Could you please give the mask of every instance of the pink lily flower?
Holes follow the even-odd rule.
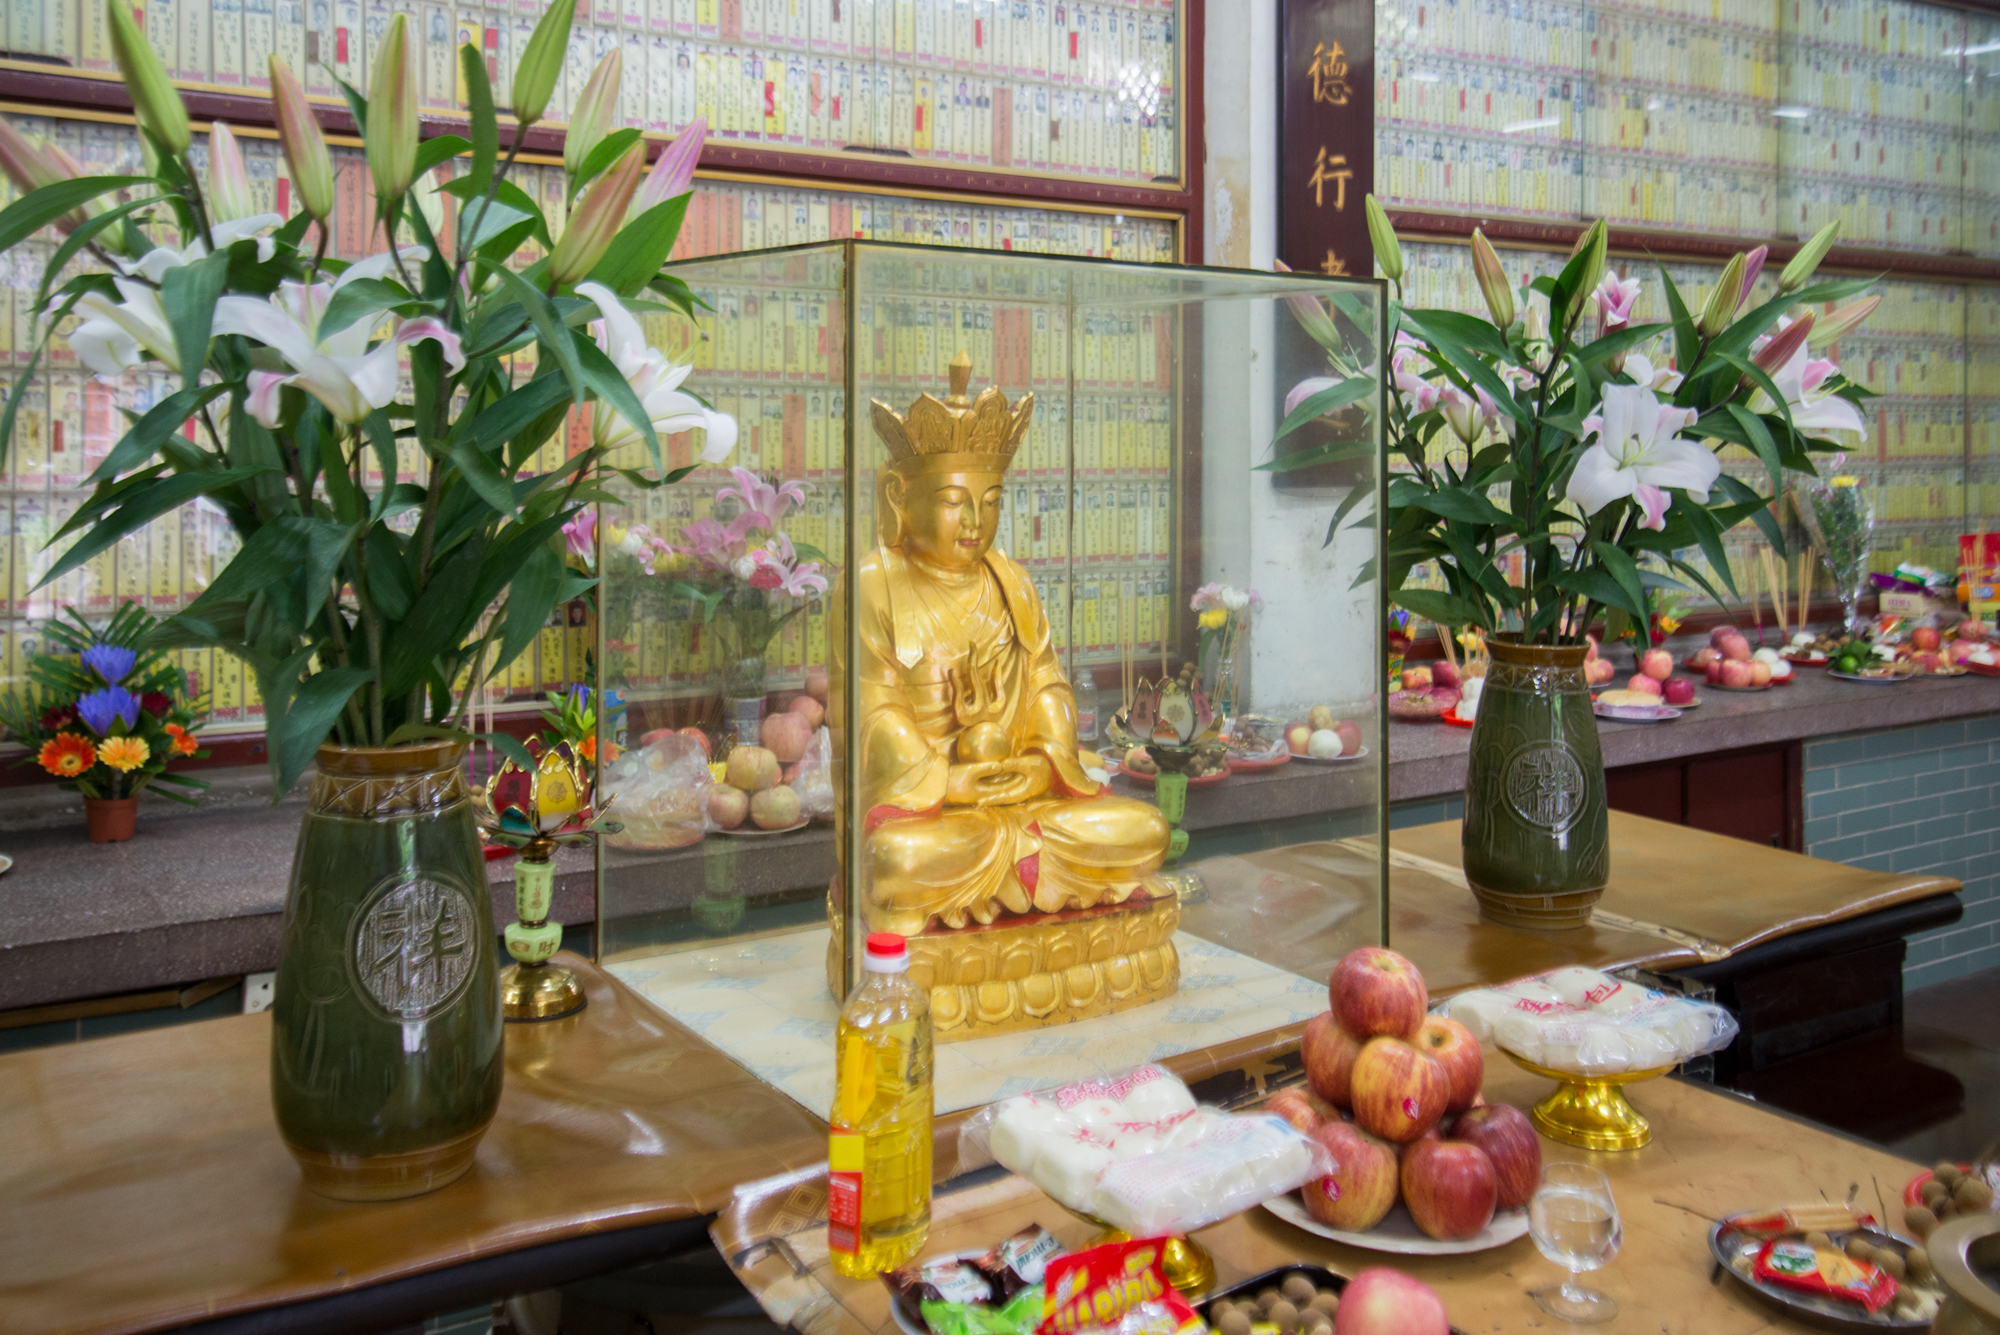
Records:
[[[780,520],[792,509],[803,509],[806,503],[807,484],[799,481],[785,481],[775,486],[763,482],[752,470],[738,466],[730,469],[737,485],[721,488],[716,494],[717,501],[732,497],[743,503],[744,512],[739,518],[755,518],[761,528],[776,529]]]
[[[1641,280],[1637,278],[1622,279],[1613,273],[1607,273],[1593,294],[1598,306],[1601,332],[1608,333],[1624,327],[1629,323],[1632,310],[1641,289]]]
[[[595,561],[597,514],[595,507],[590,507],[581,512],[577,518],[562,526],[562,531],[565,536],[567,550],[572,554],[586,561]]]
[[[697,116],[661,154],[636,193],[628,210],[627,222],[654,207],[691,190],[694,173],[707,133],[706,116]]]

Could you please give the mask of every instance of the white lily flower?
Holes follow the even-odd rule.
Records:
[[[1565,496],[1589,516],[1614,500],[1631,496],[1643,509],[1642,528],[1664,529],[1665,515],[1671,500],[1664,489],[1679,487],[1704,504],[1721,467],[1714,454],[1694,442],[1678,438],[1676,433],[1696,420],[1698,412],[1662,403],[1651,389],[1641,386],[1605,385],[1601,411],[1584,420],[1586,439],[1594,434],[1598,441],[1583,452],[1570,476]]]
[[[576,285],[575,293],[596,303],[602,318],[594,323],[595,341],[632,387],[658,436],[700,427],[706,434],[700,461],[713,464],[727,457],[736,443],[738,427],[734,417],[711,410],[677,388],[691,372],[691,364],[674,364],[664,353],[648,345],[638,320],[625,309],[615,293],[600,283],[586,282]],[[610,450],[643,440],[641,428],[630,422],[611,404],[601,399],[594,404],[593,433],[594,443]]]
[[[465,365],[459,338],[446,324],[430,316],[402,321],[392,337],[371,350],[368,346],[375,320],[365,317],[321,338],[319,322],[334,293],[351,280],[383,277],[393,265],[393,257],[386,252],[352,265],[333,284],[284,283],[267,301],[245,296],[224,296],[217,304],[213,325],[216,334],[241,334],[271,347],[294,369],[292,374],[252,370],[246,405],[254,418],[269,428],[278,425],[280,389],[294,383],[320,400],[339,421],[353,426],[392,400],[398,384],[398,346],[430,338],[441,344],[448,367],[454,373]],[[426,248],[409,246],[400,253],[419,262],[429,257]]]
[[[1853,402],[1832,394],[1820,395],[1817,389],[1839,368],[1830,360],[1810,358],[1807,347],[1801,345],[1783,366],[1770,373],[1770,379],[1786,400],[1794,426],[1804,435],[1817,436],[1829,431],[1854,432],[1864,441],[1867,436],[1865,420]],[[1752,397],[1748,406],[1751,412],[1761,414],[1777,412],[1777,406],[1760,387]]]
[[[1630,352],[1626,358],[1624,372],[1636,385],[1671,394],[1682,382],[1683,378],[1681,374],[1666,366],[1655,368],[1648,358],[1637,352]]]

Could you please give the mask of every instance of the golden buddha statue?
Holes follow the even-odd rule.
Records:
[[[950,398],[921,394],[904,417],[876,400],[872,421],[891,458],[880,479],[881,544],[853,564],[855,633],[832,635],[837,676],[852,672],[858,717],[852,721],[852,775],[836,762],[840,820],[856,810],[864,821],[860,869],[846,868],[849,885],[858,880],[862,923],[911,938],[912,978],[931,989],[936,1036],[952,1039],[1065,1022],[1159,999],[1178,986],[1178,962],[1170,938],[1179,918],[1176,897],[1153,877],[1165,858],[1170,826],[1151,804],[1102,792],[1079,760],[1075,703],[1031,577],[994,544],[1001,517],[1004,475],[1033,415],[1032,394],[1013,407],[995,386],[968,402],[969,360],[962,350],[950,367]],[[835,929],[828,974],[836,996],[846,991],[842,886],[837,882],[828,913]],[[834,691],[831,721],[838,739],[847,736],[844,691]],[[849,781],[858,788],[858,803],[845,801]]]

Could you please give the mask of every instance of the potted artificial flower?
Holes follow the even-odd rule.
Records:
[[[1647,626],[1656,591],[1735,592],[1721,538],[1735,525],[1754,520],[1782,555],[1784,539],[1772,511],[1789,471],[1812,474],[1811,454],[1842,448],[1829,432],[1866,435],[1858,405],[1870,394],[1816,354],[1865,321],[1879,299],[1823,310],[1862,291],[1872,279],[1811,283],[1838,230],[1829,225],[1784,268],[1774,299],[1750,304],[1766,248],[1736,255],[1692,309],[1663,267],[1657,269],[1667,320],[1630,324],[1643,279],[1607,268],[1605,223],[1587,229],[1560,274],[1515,287],[1481,232],[1472,239],[1475,273],[1492,318],[1401,306],[1401,247],[1373,196],[1364,201],[1377,263],[1395,290],[1387,368],[1365,324],[1309,298],[1292,299],[1301,326],[1325,350],[1332,375],[1311,378],[1291,391],[1281,437],[1354,402],[1368,402],[1384,369],[1390,375],[1385,579],[1390,601],[1445,628],[1475,626],[1493,654],[1472,738],[1463,837],[1465,874],[1487,917],[1555,929],[1583,925],[1609,874],[1604,774],[1583,666],[1591,626],[1609,609]],[[1734,448],[1763,464],[1768,492],[1722,471],[1719,455]],[[1272,469],[1308,466],[1360,447],[1338,443],[1282,456]],[[1403,587],[1409,570],[1432,561],[1444,572],[1445,590]],[[1335,513],[1327,536],[1369,494],[1359,487]],[[1512,584],[1502,571],[1511,553],[1524,555],[1525,578]]]
[[[100,633],[71,608],[43,629],[43,636],[59,650],[35,652],[28,667],[29,686],[0,703],[0,727],[29,750],[19,764],[35,764],[84,797],[88,834],[93,842],[118,842],[133,837],[138,794],[155,780],[201,791],[207,782],[165,770],[172,759],[207,758],[194,733],[200,715],[190,701],[187,677],[161,653],[140,647],[156,623],[145,610],[128,601]],[[159,795],[194,806],[193,798],[161,788]]]
[[[276,792],[316,765],[288,895],[273,1015],[273,1094],[278,1128],[315,1191],[369,1200],[428,1191],[465,1172],[499,1098],[502,1050],[494,929],[464,765],[473,699],[535,640],[553,608],[591,586],[565,569],[563,531],[593,500],[606,467],[644,489],[676,480],[662,465],[660,434],[702,428],[707,462],[733,447],[736,424],[677,388],[688,371],[648,344],[633,308],[693,307],[686,286],[659,273],[678,235],[703,134],[697,121],[648,169],[638,130],[607,130],[620,98],[615,52],[579,95],[564,145],[572,205],[560,228],[511,177],[522,133],[542,116],[569,47],[574,0],[555,0],[524,45],[512,82],[514,129],[504,155],[483,53],[459,49],[470,136],[419,140],[415,58],[404,14],[392,17],[373,51],[369,94],[343,88],[363,138],[381,253],[350,264],[325,255],[334,191],[329,152],[294,71],[270,59],[273,111],[301,210],[289,218],[253,212],[241,155],[221,125],[197,171],[186,109],[124,0],[106,0],[109,36],[148,150],[146,175],[81,178],[61,156],[10,131],[0,152],[25,194],[0,214],[0,251],[52,224],[66,231],[32,300],[56,322],[85,317],[69,340],[88,369],[108,378],[142,362],[175,376],[180,387],[134,423],[90,478],[97,489],[60,530],[53,580],[153,518],[200,496],[229,515],[243,546],[200,597],[147,638],[146,646],[209,645],[238,655],[257,675]],[[592,438],[551,473],[527,468],[575,408],[588,413]],[[520,274],[506,263],[531,237],[547,250]],[[5,442],[22,395],[17,385],[0,423]],[[528,764],[519,742],[496,735],[493,745]],[[509,371],[532,358],[536,373],[518,385]],[[398,474],[412,447],[421,469]],[[72,260],[90,271],[61,282]]]

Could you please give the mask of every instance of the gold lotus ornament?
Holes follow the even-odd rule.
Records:
[[[496,772],[480,800],[478,818],[489,840],[519,849],[516,872],[517,921],[504,930],[506,948],[515,961],[499,977],[504,1018],[510,1022],[555,1019],[580,1011],[588,1002],[579,980],[569,968],[549,962],[562,941],[562,925],[548,920],[553,904],[553,854],[560,845],[585,842],[602,830],[616,830],[615,824],[592,818],[589,767],[565,742],[544,749],[527,769],[508,759]]]

